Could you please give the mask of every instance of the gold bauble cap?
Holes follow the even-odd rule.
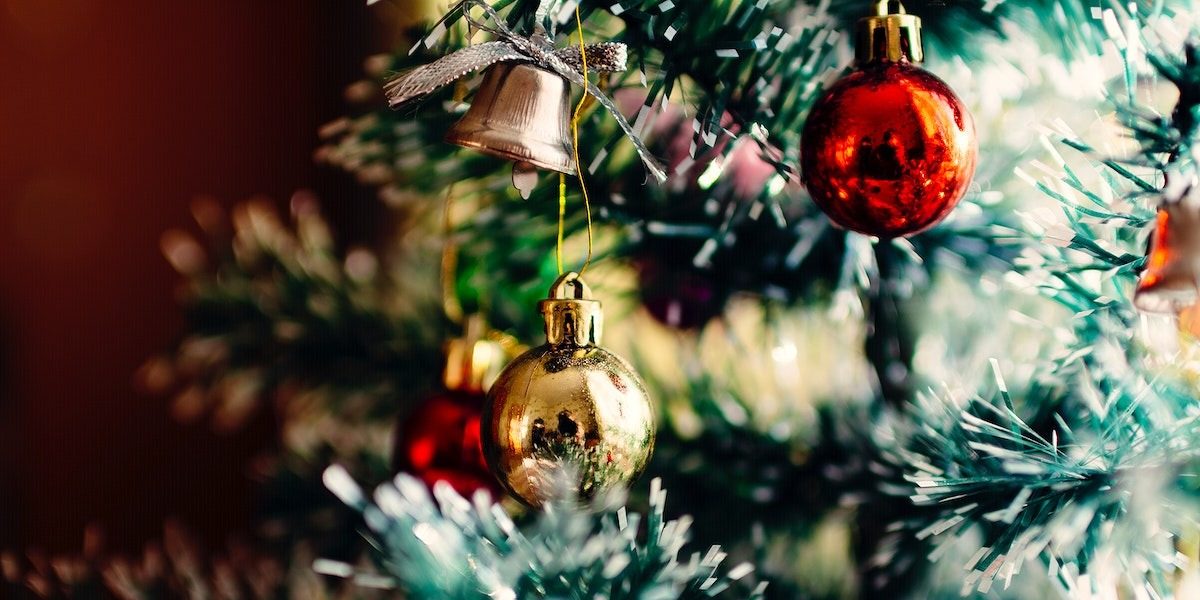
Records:
[[[921,18],[907,14],[901,2],[894,0],[879,0],[875,7],[876,14],[859,20],[856,45],[856,60],[861,63],[871,62],[878,60],[919,62],[923,61],[923,49],[921,37]],[[895,4],[895,11],[890,7]]]
[[[446,360],[443,375],[443,384],[446,390],[479,394],[485,392],[496,379],[507,362],[508,352],[502,344],[494,340],[485,338],[486,326],[480,316],[474,315],[467,320],[463,337],[452,339],[446,342],[444,349]]]
[[[592,299],[591,289],[579,278],[579,273],[568,272],[559,276],[549,290],[548,299],[539,302],[538,307],[544,318],[547,343],[551,345],[567,345],[583,347],[598,345],[601,338],[603,319],[600,301]]]

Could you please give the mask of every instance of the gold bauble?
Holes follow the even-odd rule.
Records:
[[[538,304],[546,324],[547,343],[522,354],[507,366],[489,390],[482,419],[482,443],[486,462],[506,490],[524,503],[536,508],[566,492],[585,498],[627,486],[643,472],[652,452],[655,433],[654,410],[642,380],[627,362],[599,345],[602,322],[601,306],[575,272],[562,275],[551,288],[549,298]]]

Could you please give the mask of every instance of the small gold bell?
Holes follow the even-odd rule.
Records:
[[[1200,203],[1186,197],[1179,201],[1163,203],[1159,209],[1145,268],[1140,277],[1134,296],[1134,306],[1143,311],[1175,314],[1195,304],[1200,297]]]
[[[538,303],[546,325],[547,343],[522,354],[507,366],[488,392],[482,422],[483,453],[490,469],[507,491],[527,505],[537,507],[561,495],[564,478],[575,486],[574,492],[583,499],[630,483],[644,471],[653,450],[655,431],[653,406],[639,376],[627,362],[598,345],[602,326],[601,306],[576,273],[566,273],[553,284],[548,299]]]
[[[524,62],[502,62],[488,68],[467,112],[447,133],[446,141],[514,161],[521,167],[528,165],[573,175],[576,168],[569,134],[570,84],[565,78],[551,71]]]

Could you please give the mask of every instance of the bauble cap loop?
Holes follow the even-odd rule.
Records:
[[[579,273],[567,272],[560,276],[550,288],[547,300],[539,302],[538,307],[544,318],[547,342],[551,345],[591,346],[600,344],[603,319],[600,302],[592,299],[590,289],[579,277]]]
[[[592,293],[589,286],[581,279],[579,274],[575,272],[566,272],[558,277],[552,285],[547,296],[551,299],[592,299]]]
[[[861,63],[879,60],[919,62],[923,61],[923,48],[921,36],[921,19],[914,15],[909,15],[898,0],[879,0],[875,7],[876,14],[859,20],[856,45],[856,60]]]

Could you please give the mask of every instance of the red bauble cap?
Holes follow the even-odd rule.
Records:
[[[803,182],[817,205],[839,226],[865,234],[886,238],[906,236],[925,230],[946,217],[966,193],[977,163],[977,140],[973,119],[962,101],[945,82],[909,61],[920,57],[919,21],[899,8],[901,14],[872,16],[863,21],[859,47],[860,66],[831,86],[810,111],[802,136],[801,163]],[[886,27],[894,20],[898,27]]]

